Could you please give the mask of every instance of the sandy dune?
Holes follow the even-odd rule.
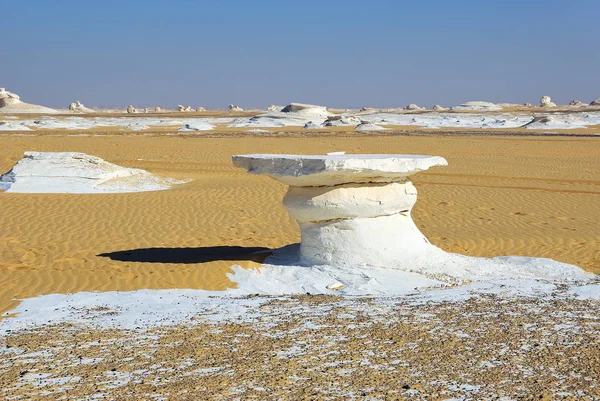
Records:
[[[420,193],[414,213],[416,223],[431,241],[445,250],[480,256],[523,255],[547,257],[577,265],[600,274],[600,237],[595,222],[600,221],[600,144],[595,138],[452,136],[334,136],[293,138],[294,134],[255,138],[230,134],[225,137],[109,136],[0,136],[0,172],[6,172],[21,158],[24,151],[74,151],[92,154],[119,165],[144,169],[155,175],[194,180],[167,191],[129,194],[87,195],[0,193],[0,272],[0,312],[8,311],[18,303],[13,299],[57,292],[124,290],[147,288],[182,288],[223,289],[233,285],[225,275],[235,262],[249,268],[262,259],[261,249],[279,247],[299,240],[299,230],[280,204],[286,187],[265,177],[248,175],[232,166],[230,156],[237,153],[320,153],[344,150],[349,153],[409,153],[442,155],[450,164],[442,171],[423,172],[414,178]],[[147,248],[168,248],[164,252]]]

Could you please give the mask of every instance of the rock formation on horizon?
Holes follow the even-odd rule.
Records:
[[[162,111],[161,107],[157,106],[158,107],[155,107],[154,111],[156,112],[160,112]]]
[[[552,101],[550,96],[547,96],[545,95],[541,97],[540,102],[540,107],[556,107],[556,104],[553,102]]]
[[[234,112],[242,112],[243,110],[240,106],[231,104],[228,107],[229,111]]]
[[[445,111],[449,109],[444,107],[443,107],[437,104],[432,107],[432,110],[437,111]]]
[[[132,106],[134,105],[128,105],[126,112],[130,114],[137,113],[137,110]]]
[[[569,104],[569,106],[582,106],[585,104],[579,100],[572,100]]]
[[[425,109],[415,104],[409,104],[403,109],[405,110],[414,111],[423,110]]]
[[[4,88],[0,88],[0,113],[42,113],[47,114],[58,113],[58,111],[47,107],[26,103],[21,101],[19,96],[13,93],[8,91]]]
[[[597,99],[591,102],[590,105],[591,106],[600,106],[600,98],[598,99]]]
[[[196,112],[203,112],[207,110],[205,108],[200,106],[200,108],[199,106],[196,110]]]
[[[80,113],[94,112],[95,111],[86,107],[78,100],[77,101],[70,104],[69,106],[69,110],[73,112]]]

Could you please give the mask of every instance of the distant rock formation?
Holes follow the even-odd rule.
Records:
[[[127,109],[127,113],[131,114],[136,113],[137,113],[137,111],[132,105],[128,105]]]
[[[322,126],[313,122],[314,121],[309,121],[304,125],[304,129],[315,129],[322,128]]]
[[[336,116],[331,116],[327,118],[327,120],[322,124],[327,127],[332,126],[356,126],[362,123],[361,117],[357,116],[346,116],[334,115]]]
[[[242,112],[243,110],[240,106],[231,104],[228,107],[229,111],[234,112]]]
[[[193,111],[192,107],[188,105],[185,109],[186,112],[190,112]]]
[[[267,108],[267,112],[280,111],[283,107],[275,105],[269,105]]]
[[[437,111],[446,111],[449,109],[447,108],[446,108],[436,104],[436,105],[433,106],[432,110]]]
[[[88,108],[83,105],[80,101],[72,102],[69,106],[69,110],[76,113],[81,113],[94,112],[94,110]]]
[[[185,111],[185,107],[182,105],[178,105],[177,108],[178,111],[181,112]]]
[[[58,113],[58,111],[53,109],[42,106],[26,103],[21,101],[19,96],[13,93],[8,91],[4,88],[0,88],[0,113],[34,113],[49,114]]]
[[[591,102],[590,105],[591,106],[600,106],[600,98],[598,99],[597,99]]]
[[[569,106],[583,106],[584,104],[584,103],[578,100],[572,100],[569,104]]]
[[[362,122],[362,123],[356,126],[354,130],[361,131],[373,131],[386,130],[386,128],[380,126],[375,124],[366,122]]]
[[[7,192],[38,193],[106,193],[151,191],[167,189],[176,181],[156,177],[144,170],[123,167],[107,162],[100,158],[82,153],[66,152],[25,152],[24,157],[7,173],[0,175],[0,187]]]
[[[157,112],[161,112],[162,111],[161,107],[157,107],[159,106],[155,107],[154,111]]]
[[[494,103],[482,101],[470,101],[454,107],[452,107],[452,110],[476,111],[499,111],[503,109]]]
[[[147,107],[144,108],[144,113],[149,113],[150,111],[151,110]]]
[[[376,110],[375,108],[369,107],[363,107],[358,111],[363,112],[375,112]]]
[[[542,96],[540,100],[540,107],[556,107],[556,104],[553,102],[552,101],[550,96],[545,96]]]
[[[207,110],[205,108],[200,106],[200,108],[199,106],[196,110],[196,112],[203,112]]]
[[[425,109],[415,104],[409,104],[403,109],[411,111],[423,110]]]
[[[524,103],[523,106],[526,107],[532,107],[534,106],[530,103]]]

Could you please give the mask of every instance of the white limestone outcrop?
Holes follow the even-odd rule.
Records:
[[[228,110],[232,112],[242,112],[243,110],[240,106],[232,104],[231,103],[228,107]]]
[[[355,130],[360,131],[375,131],[386,130],[388,129],[375,124],[366,122],[362,122],[355,127]]]
[[[437,111],[446,111],[449,109],[436,104],[432,108],[432,110]]]
[[[595,100],[594,99],[591,103],[590,101],[590,106],[600,106],[600,98]]]
[[[326,107],[314,105],[297,103],[292,103],[282,108],[280,111],[274,111],[268,112],[249,118],[245,118],[237,119],[228,126],[233,128],[252,127],[274,127],[295,126],[304,127],[310,122],[318,125],[323,124],[328,117],[333,116],[333,113],[329,112]]]
[[[85,113],[94,112],[94,110],[88,108],[83,105],[80,101],[72,102],[69,106],[69,110],[75,113]]]
[[[542,96],[540,100],[540,107],[556,107],[556,104],[553,102],[552,101],[550,96],[545,96]]]
[[[404,109],[404,110],[413,111],[424,110],[426,109],[415,104],[409,104]]]
[[[448,253],[430,243],[415,225],[410,215],[417,198],[417,190],[407,177],[434,166],[446,166],[446,160],[438,156],[404,155],[348,155],[335,153],[326,155],[269,155],[261,154],[232,156],[233,164],[253,174],[264,174],[290,186],[282,204],[297,221],[301,232],[301,241],[297,254],[281,251],[265,261],[274,274],[284,274],[282,269],[277,268],[278,263],[290,265],[292,270],[302,274],[295,266],[309,266],[303,273],[311,277],[325,271],[332,277],[338,271],[337,281],[328,283],[342,289],[348,284],[354,290],[367,268],[380,269],[377,274],[385,275],[383,271],[402,270],[394,280],[413,282],[432,280],[430,285],[441,285],[467,279],[500,278],[524,278],[584,280],[592,277],[577,267],[548,260],[522,257],[478,258]],[[398,283],[382,283],[393,288]],[[325,285],[320,291],[331,288]]]
[[[200,108],[199,106],[196,110],[196,112],[205,112],[206,110],[205,108],[200,106]]]
[[[127,113],[132,114],[137,113],[137,110],[132,106],[134,105],[128,105],[127,110],[126,108]]]
[[[8,192],[35,193],[113,193],[151,191],[168,189],[175,181],[154,176],[145,170],[123,167],[107,162],[100,158],[82,153],[68,152],[25,152],[24,157],[14,165],[10,171],[0,176],[0,188]]]
[[[28,113],[35,114],[39,113],[42,114],[51,114],[58,113],[57,110],[42,106],[26,103],[20,100],[20,96],[8,91],[4,88],[0,88],[0,113],[8,113],[15,114],[19,113],[30,114]]]
[[[468,111],[501,111],[502,107],[490,102],[480,101],[471,101],[452,107],[452,110],[456,110],[461,111],[461,110]]]

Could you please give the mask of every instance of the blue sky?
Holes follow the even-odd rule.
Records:
[[[600,96],[600,34],[598,27],[600,0],[555,0],[355,1],[284,1],[168,1],[0,0],[0,11],[4,36],[0,52],[0,86],[20,95],[24,101],[52,106],[65,106],[77,99],[90,106],[173,106],[179,104],[223,109],[231,102],[247,108],[301,101],[336,107],[397,107],[410,103],[451,105],[470,100],[486,100],[498,102],[537,103],[544,93],[563,104],[575,98],[588,102]]]

